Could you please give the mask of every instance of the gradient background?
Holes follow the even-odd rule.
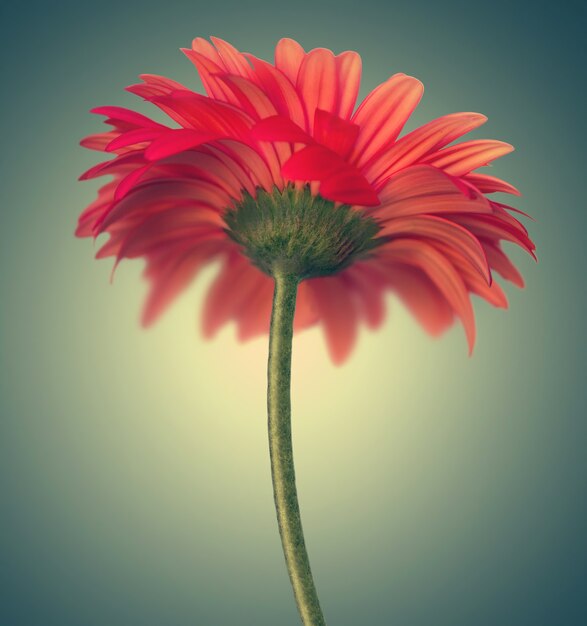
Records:
[[[211,266],[156,327],[147,332],[138,327],[139,310],[145,293],[140,262],[124,264],[109,286],[110,261],[93,261],[92,242],[72,237],[77,214],[93,199],[97,184],[76,182],[77,175],[100,158],[76,145],[81,137],[100,128],[99,119],[86,113],[93,105],[114,104],[150,110],[123,89],[141,72],[162,73],[197,88],[196,72],[178,50],[196,36],[217,35],[266,59],[280,36],[294,36],[304,45],[359,50],[364,62],[363,95],[398,70],[422,79],[427,92],[409,127],[452,111],[469,110],[487,113],[490,122],[477,134],[509,141],[518,148],[493,169],[525,192],[518,205],[538,218],[529,226],[538,247],[539,265],[515,249],[512,254],[528,281],[524,292],[508,286],[511,308],[507,313],[477,302],[479,339],[470,360],[460,326],[438,341],[430,340],[393,298],[388,322],[379,333],[362,332],[356,353],[344,368],[330,366],[319,331],[299,335],[294,347],[294,431],[298,480],[307,541],[324,610],[330,625],[571,626],[587,623],[585,592],[586,573],[585,270],[585,23],[563,3],[497,2],[263,2],[103,2],[3,3],[0,18],[2,35],[0,292],[1,296],[0,479],[1,486],[0,623],[4,626],[295,626],[298,620],[281,553],[272,502],[265,424],[265,339],[239,346],[229,326],[212,342],[202,342],[197,329],[201,299],[215,271]]]

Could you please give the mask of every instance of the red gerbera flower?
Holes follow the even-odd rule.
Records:
[[[113,130],[84,138],[82,146],[115,154],[113,158],[88,170],[82,177],[113,176],[81,216],[76,234],[83,237],[107,233],[111,236],[96,256],[123,258],[144,257],[151,288],[142,321],[149,325],[211,259],[222,258],[222,267],[208,295],[203,314],[204,335],[212,336],[224,323],[235,320],[240,339],[268,332],[274,281],[256,257],[255,245],[234,231],[229,216],[247,201],[265,197],[269,205],[288,192],[323,203],[323,211],[341,211],[375,225],[370,244],[351,250],[342,263],[306,273],[298,291],[295,329],[322,324],[333,361],[341,363],[351,352],[360,320],[374,328],[383,322],[385,291],[394,290],[430,334],[442,333],[458,317],[463,323],[470,349],[476,336],[470,293],[477,294],[495,306],[507,307],[506,296],[492,277],[492,271],[522,287],[522,277],[501,248],[501,240],[517,243],[533,255],[534,246],[522,224],[512,214],[512,207],[486,197],[493,192],[519,193],[510,183],[474,171],[513,150],[509,144],[492,140],[473,140],[449,145],[487,120],[477,112],[445,115],[401,137],[401,130],[420,100],[424,86],[413,77],[398,73],[372,91],[355,110],[361,72],[361,56],[350,51],[337,55],[321,47],[306,53],[297,42],[284,38],[276,45],[274,65],[237,50],[225,41],[197,39],[184,52],[197,68],[207,94],[201,95],[168,78],[147,74],[128,90],[156,105],[172,119],[167,126],[130,110],[109,105],[92,110],[106,117]]]
[[[306,552],[296,492],[290,420],[291,351],[293,330],[322,323],[333,360],[341,363],[352,349],[359,320],[377,328],[384,318],[384,292],[395,290],[428,331],[437,335],[460,317],[471,349],[476,335],[470,294],[474,292],[496,306],[506,307],[506,297],[492,278],[492,270],[522,287],[523,279],[500,247],[502,239],[518,244],[532,254],[534,246],[509,206],[486,198],[493,192],[519,193],[510,184],[474,170],[513,150],[509,144],[488,139],[451,143],[487,119],[473,112],[443,116],[399,138],[401,130],[423,94],[420,81],[398,73],[371,92],[355,111],[361,71],[360,57],[354,51],[336,55],[325,49],[304,50],[294,41],[285,38],[277,44],[274,65],[240,52],[222,40],[212,38],[213,44],[198,38],[186,53],[199,71],[207,97],[161,76],[143,75],[143,83],[127,88],[162,109],[176,125],[162,124],[119,106],[97,108],[114,130],[85,138],[83,146],[114,153],[115,157],[88,170],[82,179],[108,174],[115,178],[100,189],[97,200],[82,213],[77,231],[78,236],[111,235],[97,255],[146,259],[146,274],[152,285],[144,312],[143,323],[150,324],[208,261],[220,257],[223,266],[206,299],[203,331],[210,336],[223,324],[234,319],[241,339],[270,331],[268,378],[269,443],[276,510],[287,567],[302,621],[307,626],[325,625]]]

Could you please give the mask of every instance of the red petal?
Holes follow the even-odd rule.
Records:
[[[472,184],[483,193],[490,193],[499,192],[512,194],[518,196],[522,195],[514,186],[496,177],[477,173],[472,173],[465,176],[463,179]]]
[[[302,128],[306,128],[305,112],[298,93],[288,78],[280,71],[268,63],[249,54],[246,55],[252,64],[260,84],[268,96],[272,101],[279,114],[289,119]]]
[[[304,143],[308,144],[313,143],[313,139],[297,125],[289,119],[280,115],[275,115],[261,120],[254,126],[251,132],[252,136],[257,139],[267,141],[282,141],[294,143]]]
[[[312,290],[308,287],[309,281],[305,280],[299,284],[296,304],[296,308],[294,320],[294,331],[296,332],[309,327],[317,323],[319,319],[314,300]]]
[[[205,207],[219,212],[229,204],[230,200],[226,194],[215,185],[197,180],[189,181],[165,178],[147,181],[135,186],[131,192],[115,204],[96,227],[101,233],[116,222],[138,213],[145,215],[168,209],[174,206],[182,206]]]
[[[404,236],[415,238],[424,238],[439,241],[458,251],[468,262],[484,279],[486,283],[491,283],[491,275],[485,253],[478,239],[467,229],[447,219],[430,215],[424,215],[415,217],[407,217],[391,220],[385,224],[379,234],[381,236],[390,236],[394,238]]]
[[[296,85],[300,67],[305,56],[304,50],[300,44],[292,39],[288,38],[283,38],[276,44],[275,55],[275,66],[289,78],[293,85]]]
[[[223,247],[223,242],[211,241],[213,242],[202,243],[196,248],[191,247],[188,251],[179,255],[174,254],[169,261],[157,267],[157,261],[151,261],[148,273],[152,275],[152,287],[144,307],[142,322],[145,327],[152,324],[163,312],[168,305],[186,288],[190,285],[199,269],[209,262]]]
[[[468,113],[457,113],[443,116],[424,125],[407,134],[396,142],[387,150],[380,154],[367,169],[368,175],[379,182],[384,180],[395,172],[416,163],[426,155],[447,145],[458,138],[481,125],[488,119],[482,114]]]
[[[164,125],[160,124],[141,114],[125,108],[116,106],[104,106],[92,108],[90,112],[95,114],[104,115],[115,120],[126,122],[139,127],[144,127],[166,129]]]
[[[492,140],[474,140],[465,142],[436,151],[426,157],[422,161],[439,168],[454,176],[462,176],[480,167],[487,165],[492,161],[514,150],[514,147],[509,144],[500,141]]]
[[[508,304],[507,299],[503,291],[497,282],[492,280],[488,282],[476,269],[472,267],[470,261],[458,250],[439,240],[431,242],[435,248],[445,255],[455,268],[463,280],[468,290],[480,296],[495,307],[503,308],[507,308]]]
[[[315,145],[310,145],[294,153],[283,167],[282,172],[284,176],[292,180],[302,180],[306,181],[321,180],[338,169],[342,169],[346,165],[343,160],[331,151],[323,147]]]
[[[248,146],[237,141],[227,140],[222,140],[218,142],[220,149],[226,153],[250,176],[255,188],[259,186],[268,191],[273,189],[275,179],[266,161],[259,153]]]
[[[383,322],[385,318],[385,302],[384,297],[387,284],[373,269],[371,263],[367,262],[357,262],[342,272],[341,275],[346,281],[349,289],[355,293],[357,305],[368,326],[374,329],[379,327]]]
[[[150,100],[155,96],[168,95],[174,91],[179,90],[188,90],[185,86],[178,82],[163,76],[152,74],[140,74],[139,76],[144,82],[139,84],[126,87],[126,90],[145,99]]]
[[[328,348],[332,361],[337,365],[342,364],[348,357],[355,343],[357,335],[357,312],[350,292],[340,276],[326,277],[307,280],[308,287],[312,292],[317,311],[323,326]]]
[[[217,139],[222,135],[212,132],[204,132],[188,129],[173,129],[153,141],[149,147],[145,150],[145,157],[150,161],[156,161],[198,146],[213,140]]]
[[[217,50],[227,72],[247,78],[251,77],[252,70],[245,56],[241,53],[233,46],[227,42],[219,38],[211,36],[210,38]]]
[[[483,245],[491,268],[498,272],[503,278],[522,288],[524,287],[524,279],[512,262],[497,244],[484,241]]]
[[[117,201],[121,199],[136,185],[146,172],[150,169],[151,165],[147,164],[134,170],[120,181],[116,189],[114,196],[114,200]]]
[[[467,228],[477,236],[496,241],[502,239],[515,243],[521,246],[525,249],[535,258],[534,251],[535,245],[529,238],[524,230],[504,221],[495,215],[454,215],[451,219]]]
[[[259,285],[261,271],[251,265],[250,261],[232,247],[233,251],[226,261],[210,288],[205,301],[202,321],[203,327],[203,332],[206,337],[212,337],[220,327],[232,319],[238,319],[242,306],[256,291]]]
[[[395,264],[389,278],[391,287],[426,331],[436,337],[451,326],[454,320],[454,310],[432,280],[421,270],[415,267],[405,266]]]
[[[337,112],[340,117],[347,119],[351,117],[359,91],[361,75],[361,67],[362,63],[359,54],[353,51],[346,51],[335,57],[337,73],[338,87],[338,99]]]
[[[257,276],[256,281],[251,287],[249,295],[241,301],[241,304],[235,314],[237,325],[237,335],[240,341],[244,341],[256,336],[269,333],[274,287],[273,281],[270,277],[252,267],[252,271],[255,271]]]
[[[108,132],[92,134],[84,138],[80,141],[80,146],[93,150],[102,151],[106,151],[106,148],[110,143],[114,139],[120,135],[120,131],[113,130]]]
[[[351,204],[367,206],[373,206],[379,204],[379,200],[373,189],[366,179],[355,169],[333,152],[321,146],[313,145],[308,146],[293,154],[282,169],[283,176],[292,180],[313,181],[320,181],[320,195],[330,200]]]
[[[106,147],[106,151],[111,152],[115,152],[121,148],[132,146],[153,140],[165,133],[165,131],[161,129],[137,129],[122,133],[110,142]]]
[[[363,206],[367,207],[379,205],[380,201],[373,188],[363,176],[352,168],[350,167],[326,176],[321,182],[320,187],[320,195],[327,199],[337,202],[341,202],[345,204]]]
[[[223,223],[215,213],[199,211],[193,207],[176,207],[160,213],[155,214],[140,222],[135,226],[128,228],[124,240],[117,252],[119,258],[125,257],[132,258],[146,254],[155,247],[163,245],[168,242],[175,246],[188,240],[195,246],[203,239],[208,239],[217,237],[226,238],[223,229]]]
[[[359,132],[359,126],[321,109],[316,109],[314,128],[314,136],[317,141],[335,152],[344,158],[347,156],[355,143]]]
[[[471,198],[464,194],[450,177],[440,170],[427,165],[415,165],[394,174],[379,193],[381,204],[373,214],[382,219],[392,219],[409,215],[443,213],[484,213],[491,214],[492,210],[490,205],[484,197]]]
[[[460,318],[464,326],[469,346],[469,351],[472,352],[475,339],[475,323],[473,310],[466,287],[461,277],[449,260],[432,246],[420,241],[404,239],[399,239],[388,244],[380,251],[380,256],[389,260],[393,263],[401,263],[416,267],[426,273],[446,299]]]
[[[184,128],[190,128],[204,132],[216,133],[240,139],[246,140],[252,123],[251,118],[242,111],[228,104],[188,91],[176,91],[170,95],[153,98],[152,102],[161,108]]]
[[[415,78],[401,74],[396,74],[369,94],[353,116],[352,121],[361,127],[358,139],[352,154],[353,162],[364,165],[379,152],[389,147],[395,140],[422,97],[423,89],[422,83]]]
[[[252,82],[240,76],[228,75],[223,75],[219,77],[232,91],[237,98],[241,108],[254,119],[261,119],[274,116],[277,112],[269,97],[256,85]]]
[[[313,128],[315,112],[317,108],[332,112],[337,104],[337,83],[335,57],[331,51],[323,48],[318,48],[310,51],[305,57],[301,65],[297,81],[297,89],[301,96],[306,112],[310,130]]]
[[[220,101],[229,102],[232,104],[238,104],[237,100],[228,87],[219,80],[218,76],[224,73],[224,70],[217,64],[195,50],[185,49],[181,49],[184,53],[195,66],[207,94],[211,97]]]
[[[85,180],[104,175],[117,174],[124,174],[128,173],[128,168],[133,169],[138,164],[144,164],[145,160],[142,151],[135,151],[123,154],[104,162],[98,164],[90,168],[79,177],[79,180]]]

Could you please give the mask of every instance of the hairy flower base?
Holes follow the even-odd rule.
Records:
[[[271,194],[259,188],[256,198],[247,193],[243,199],[225,213],[224,218],[227,225],[226,233],[242,247],[244,252],[258,268],[270,276],[275,276],[277,271],[301,279],[332,275],[347,267],[354,261],[365,256],[385,240],[377,237],[380,228],[373,219],[347,205],[336,206],[334,202],[311,194],[309,186],[297,189],[290,185],[281,191],[276,186]]]

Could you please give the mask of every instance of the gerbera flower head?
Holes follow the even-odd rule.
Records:
[[[206,96],[165,77],[147,74],[127,90],[160,108],[170,119],[165,125],[131,110],[113,106],[98,107],[92,112],[105,116],[111,130],[84,138],[81,145],[115,155],[82,175],[82,180],[110,174],[113,178],[99,190],[97,199],[81,214],[76,234],[84,238],[110,234],[97,257],[144,258],[150,287],[142,322],[150,325],[208,262],[219,258],[222,266],[206,298],[202,330],[209,337],[228,321],[235,321],[241,340],[269,331],[274,273],[277,269],[300,279],[295,322],[296,330],[322,324],[333,361],[342,362],[351,352],[361,320],[374,329],[383,322],[385,292],[395,291],[430,334],[439,334],[460,318],[471,349],[476,335],[470,295],[477,294],[495,306],[507,307],[507,299],[492,273],[523,287],[523,278],[501,248],[501,241],[514,242],[532,254],[535,247],[509,205],[489,198],[494,191],[519,195],[513,185],[475,170],[512,151],[510,144],[492,140],[455,141],[487,121],[478,113],[457,113],[440,117],[404,135],[401,130],[422,97],[423,85],[413,77],[397,73],[377,87],[356,107],[362,64],[356,51],[339,54],[320,48],[306,52],[292,39],[282,39],[276,46],[274,64],[240,52],[222,39],[197,39],[184,52],[198,70]]]

